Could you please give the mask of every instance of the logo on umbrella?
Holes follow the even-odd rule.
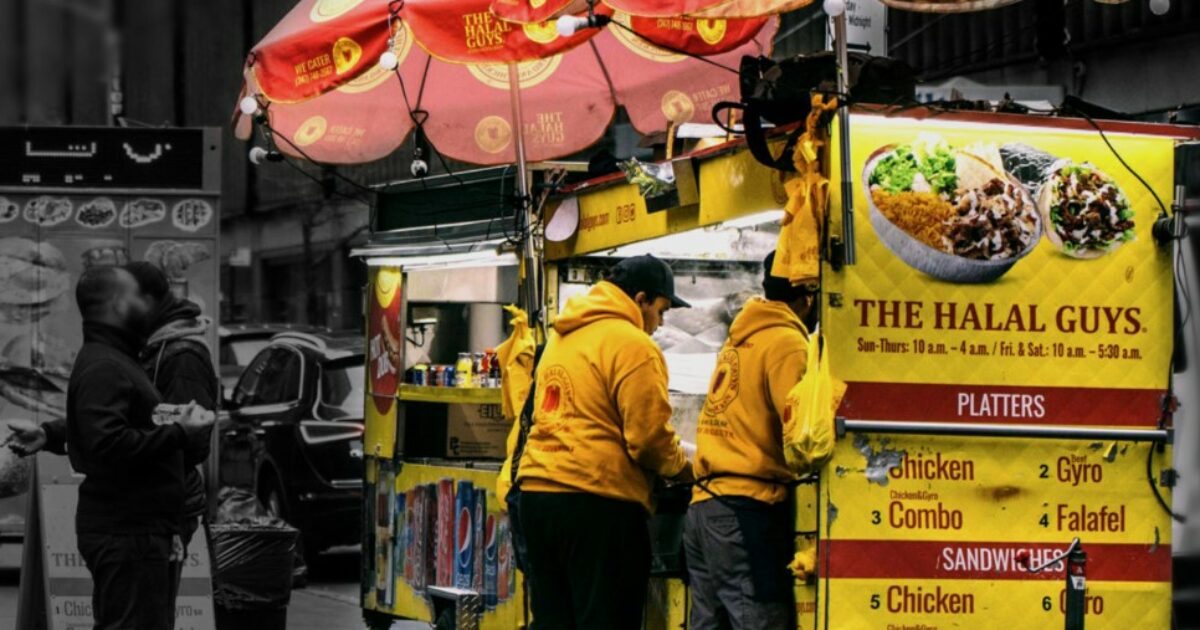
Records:
[[[490,115],[480,120],[475,129],[475,140],[480,149],[488,153],[497,153],[508,147],[512,136],[512,130],[510,124],[500,116]]]
[[[724,37],[727,31],[727,22],[722,19],[698,19],[696,22],[696,29],[703,40],[710,45],[714,45],[720,42]]]
[[[393,75],[393,71],[384,68],[378,64],[372,64],[370,68],[345,84],[339,87],[338,91],[345,93],[360,93],[369,91],[380,85]],[[394,30],[392,51],[395,55],[398,64],[403,65],[412,46],[412,39],[410,30],[404,22],[397,21]]]
[[[352,39],[348,37],[341,37],[334,42],[332,50],[336,72],[339,76],[353,69],[358,63],[362,55],[362,49],[360,45]]]
[[[663,113],[669,121],[678,123],[691,120],[695,112],[695,107],[691,98],[686,94],[677,90],[670,90],[663,95],[661,102],[661,108]]]
[[[329,21],[342,15],[359,5],[364,0],[318,0],[314,4],[310,12],[310,20],[316,23]]]
[[[672,63],[682,61],[688,57],[674,53],[655,45],[633,32],[633,25],[631,17],[626,13],[617,11],[613,15],[613,21],[625,26],[625,28],[609,28],[608,31],[629,50],[642,57],[660,63]]]
[[[526,37],[536,43],[543,44],[547,44],[554,41],[558,36],[556,25],[554,22],[547,21],[539,24],[527,24],[523,25],[523,31]]]
[[[518,79],[521,89],[527,89],[533,87],[543,82],[553,74],[562,61],[563,55],[556,55],[547,58],[518,63]],[[490,64],[473,64],[465,66],[471,74],[482,83],[496,89],[506,90],[510,89],[508,65],[503,64],[488,63]]]
[[[302,123],[293,136],[293,142],[298,146],[302,147],[310,145],[318,141],[325,135],[328,124],[325,118],[319,115],[316,115],[309,118]]]

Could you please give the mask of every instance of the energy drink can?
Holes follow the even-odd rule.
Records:
[[[485,606],[490,610],[495,608],[497,604],[497,552],[498,544],[497,519],[495,515],[488,514],[486,518],[484,549],[484,586],[483,590]]]
[[[485,521],[487,514],[486,506],[487,500],[487,493],[485,489],[479,488],[474,491],[473,540],[473,550],[472,589],[481,596],[484,591],[484,539]]]
[[[497,552],[497,602],[507,601],[510,596],[510,588],[509,575],[512,571],[512,552],[509,542],[509,523],[506,515],[501,515],[498,520],[496,538]]]
[[[449,479],[441,479],[437,485],[436,495],[437,507],[436,522],[434,528],[436,539],[435,549],[436,565],[435,581],[431,584],[437,586],[453,586],[455,546],[455,505],[453,481]]]
[[[455,545],[454,586],[463,589],[471,589],[473,582],[474,558],[474,527],[473,523],[474,505],[474,489],[471,481],[458,481],[455,499],[455,532],[454,539]]]

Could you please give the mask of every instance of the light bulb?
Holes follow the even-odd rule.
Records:
[[[380,55],[378,63],[381,68],[388,71],[394,70],[397,66],[399,61],[397,56],[393,51],[389,50]]]
[[[577,31],[587,26],[587,19],[570,15],[562,15],[556,21],[556,29],[559,35],[563,37],[570,37],[576,34]]]
[[[1150,0],[1149,5],[1150,10],[1154,15],[1161,16],[1167,14],[1170,9],[1170,0]]]
[[[249,159],[252,164],[259,165],[267,158],[268,152],[265,148],[258,146],[253,146],[249,152]]]
[[[259,105],[257,99],[253,96],[245,96],[239,103],[239,109],[244,115],[251,116],[255,114],[259,111]]]
[[[845,0],[824,0],[823,5],[823,11],[830,17],[838,17],[844,13],[846,7]]]

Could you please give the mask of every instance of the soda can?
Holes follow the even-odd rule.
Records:
[[[455,387],[457,383],[457,372],[455,367],[451,365],[444,365],[442,369],[441,386],[448,387]]]
[[[472,481],[459,481],[455,495],[455,532],[454,539],[455,545],[454,586],[463,589],[471,589],[473,582],[474,558],[474,527],[473,523],[474,505],[474,491]]]
[[[497,554],[498,544],[497,519],[495,515],[488,514],[486,518],[484,549],[484,586],[483,590],[485,606],[490,610],[495,608],[497,604]]]
[[[416,567],[415,555],[416,547],[416,529],[419,512],[422,508],[420,501],[421,486],[415,486],[407,492],[404,536],[403,540],[404,546],[404,569],[402,575],[403,579],[411,586],[416,587],[415,579]]]
[[[424,575],[422,586],[423,589],[428,586],[435,583],[437,578],[437,553],[438,541],[436,524],[437,524],[439,508],[437,498],[438,485],[433,483],[425,485],[425,518],[423,527],[424,551],[422,556],[425,564]]]
[[[434,529],[436,540],[435,549],[436,567],[435,578],[431,585],[448,587],[453,585],[455,546],[455,540],[454,536],[455,524],[454,488],[452,479],[442,479],[437,483],[436,498],[437,509]]]
[[[510,588],[509,575],[512,571],[511,548],[509,542],[509,523],[506,515],[501,515],[498,520],[497,529],[497,599],[498,603],[507,601],[510,596]]]
[[[408,515],[407,492],[396,492],[396,527],[391,539],[391,558],[395,565],[392,569],[392,581],[396,578],[404,579],[404,568],[408,563],[408,558],[404,557],[404,551],[408,546]]]
[[[479,488],[474,491],[473,540],[473,550],[474,550],[471,588],[477,593],[482,595],[484,591],[484,539],[485,521],[487,514],[486,506],[487,500],[487,493],[485,489]]]

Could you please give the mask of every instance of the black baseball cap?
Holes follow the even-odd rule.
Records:
[[[620,287],[632,297],[641,291],[653,296],[660,296],[669,299],[672,308],[690,308],[690,304],[677,296],[675,292],[675,285],[673,272],[668,264],[652,255],[647,254],[627,258],[616,264],[611,270],[609,280]]]

